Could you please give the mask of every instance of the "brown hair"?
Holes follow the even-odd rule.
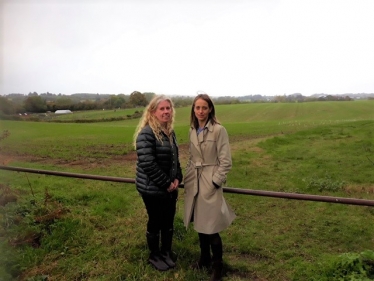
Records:
[[[209,121],[209,119],[212,124],[213,125],[217,123],[219,124],[219,122],[215,115],[215,108],[211,98],[210,98],[208,94],[204,93],[200,93],[202,94],[199,94],[194,98],[193,103],[191,109],[190,122],[190,126],[196,129],[199,127],[198,119],[196,118],[194,110],[195,104],[198,99],[201,99],[207,102],[209,107],[211,110],[208,117],[208,121]]]

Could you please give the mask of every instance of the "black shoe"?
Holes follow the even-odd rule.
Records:
[[[169,269],[169,266],[166,264],[161,256],[162,255],[156,254],[150,254],[148,261],[158,270],[161,271],[165,271]]]
[[[173,256],[171,251],[164,251],[166,252],[161,252],[161,256],[163,260],[169,267],[170,268],[174,268],[176,266],[175,261],[175,259],[173,259]]]
[[[214,261],[212,267],[213,271],[209,281],[222,281],[223,275],[223,265],[222,261],[216,261],[215,263]]]

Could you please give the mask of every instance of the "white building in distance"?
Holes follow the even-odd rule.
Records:
[[[55,114],[67,114],[74,113],[72,111],[68,110],[57,110],[56,109]]]

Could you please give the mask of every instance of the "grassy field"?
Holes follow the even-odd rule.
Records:
[[[208,280],[208,273],[191,270],[189,266],[198,258],[199,252],[197,236],[193,229],[185,229],[182,222],[183,192],[181,188],[175,225],[174,251],[178,254],[177,268],[166,272],[157,272],[146,263],[148,252],[145,241],[146,212],[134,185],[13,172],[0,170],[0,202],[14,201],[1,207],[0,280],[187,280]],[[290,192],[367,199],[374,200],[374,101],[355,101],[351,102],[336,102],[218,105],[216,109],[218,117],[228,130],[233,154],[233,168],[228,177],[227,186],[248,189]],[[226,193],[225,196],[237,214],[237,219],[222,235],[224,244],[225,280],[261,280],[371,280],[374,276],[374,267],[367,269],[362,261],[367,256],[373,260],[374,208],[369,207],[271,198]],[[1,121],[0,131],[8,130],[9,136],[0,141],[1,163],[5,165],[51,170],[133,178],[136,158],[131,142],[138,118],[113,122],[69,123]],[[178,137],[183,168],[187,160],[187,139],[190,108],[177,108],[175,129]],[[67,120],[111,118],[132,115],[135,109],[112,111],[79,112],[59,117]],[[373,275],[365,278],[362,269]]]

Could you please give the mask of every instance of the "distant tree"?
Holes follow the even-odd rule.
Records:
[[[181,96],[183,97],[175,96],[177,97],[173,97],[173,100],[172,98],[175,107],[179,107],[190,106],[192,104],[194,97],[187,97]]]
[[[100,106],[102,109],[102,106],[96,102],[90,101],[86,101],[82,103],[80,103],[80,106],[82,106],[81,110],[91,110],[100,109]]]
[[[31,96],[27,97],[24,103],[24,107],[26,111],[35,113],[39,113],[47,111],[47,105],[45,100],[44,100],[39,96]]]
[[[286,95],[281,96],[277,95],[276,97],[275,95],[274,101],[277,102],[285,102],[286,100]]]
[[[144,94],[148,104],[150,101],[156,94],[152,92],[146,92],[142,93]]]
[[[119,95],[111,95],[108,100],[106,100],[103,104],[105,108],[111,108],[109,109],[117,108],[125,107],[123,106],[126,102],[126,100],[125,95],[121,94]]]
[[[117,108],[125,108],[125,105],[127,101],[129,98],[130,97],[123,94],[119,94],[118,96],[117,105],[116,103]]]
[[[130,94],[129,101],[130,104],[135,107],[138,106],[146,106],[147,104],[148,103],[146,98],[145,95],[137,91],[134,91],[134,92]]]
[[[1,111],[5,114],[9,115],[10,114],[14,114],[15,112],[15,107],[13,103],[11,101],[4,97],[0,96],[0,111]]]
[[[55,103],[57,108],[60,109],[70,109],[73,105],[74,104],[72,100],[70,98],[66,97],[58,97],[60,98],[56,99]]]

